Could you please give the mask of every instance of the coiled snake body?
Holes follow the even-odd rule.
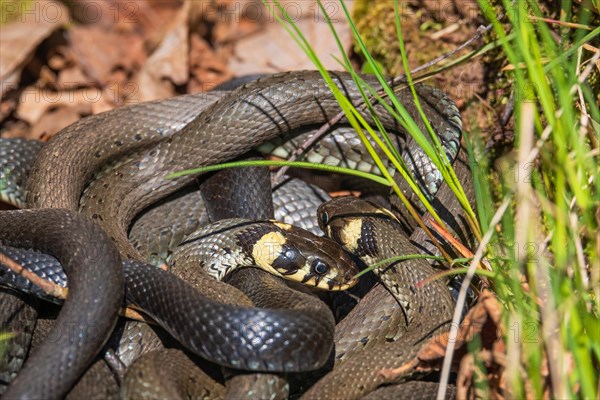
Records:
[[[113,239],[124,258],[140,258],[139,252],[126,240],[129,226],[136,215],[147,206],[191,182],[193,176],[164,181],[165,174],[179,170],[228,161],[271,139],[291,135],[300,128],[325,122],[339,112],[339,107],[318,73],[314,72],[295,72],[276,75],[253,82],[229,94],[206,94],[210,101],[202,109],[187,97],[143,104],[129,110],[123,109],[87,118],[67,128],[47,145],[37,159],[28,183],[28,206],[32,208],[63,208],[75,211],[80,209],[99,223]],[[420,85],[416,89],[423,108],[451,158],[458,151],[460,138],[460,118],[454,105],[439,91]],[[408,154],[426,190],[440,181],[439,175],[425,163],[423,154],[415,143],[405,137],[404,154]],[[334,82],[354,103],[360,100],[359,91],[346,73],[333,73]],[[394,91],[423,130],[409,89],[400,87]],[[382,107],[376,106],[387,129],[401,131],[395,120],[387,115]],[[443,326],[448,308],[444,306],[442,311],[435,309],[430,319]],[[425,338],[434,328],[428,325],[419,325],[418,334]],[[122,156],[126,157],[103,171],[98,168]],[[313,393],[336,398],[340,392],[325,392]],[[436,300],[426,298],[417,300],[427,305]],[[372,357],[386,357],[374,350]],[[146,300],[160,303],[160,294],[156,294],[155,300]],[[371,390],[380,383],[374,382],[368,385]],[[86,187],[93,174],[96,179]],[[85,187],[86,196],[79,199]],[[420,319],[409,318],[409,324]],[[383,254],[382,248],[378,247],[376,252]],[[376,82],[368,79],[376,88]],[[403,305],[412,305],[412,300]]]

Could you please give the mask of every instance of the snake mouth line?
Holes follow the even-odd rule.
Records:
[[[313,285],[317,288],[329,291],[343,291],[351,288],[357,284],[359,280],[358,279],[350,278],[351,279],[346,278],[342,280],[338,279],[322,278],[312,273],[306,273],[298,271],[297,275],[302,279],[293,279],[297,280],[303,284]]]

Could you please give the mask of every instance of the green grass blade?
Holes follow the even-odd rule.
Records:
[[[251,161],[240,161],[217,164],[191,169],[176,172],[168,174],[164,179],[173,179],[188,175],[200,174],[230,168],[255,167],[273,167],[284,166],[301,168],[318,170],[328,172],[332,172],[341,173],[367,179],[382,185],[390,186],[389,182],[385,179],[377,175],[349,168],[338,166],[333,166],[315,163],[298,161],[292,162],[286,161],[264,160],[253,160]]]

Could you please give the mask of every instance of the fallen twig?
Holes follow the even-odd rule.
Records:
[[[21,276],[40,288],[47,295],[63,300],[67,298],[68,289],[60,286],[50,281],[40,277],[34,273],[21,266],[2,252],[0,252],[0,263],[5,265],[17,275]]]

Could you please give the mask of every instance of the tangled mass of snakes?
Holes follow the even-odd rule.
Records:
[[[354,177],[293,170],[287,175],[256,166],[167,177],[174,172],[232,161],[256,160],[266,156],[285,158],[300,152],[303,160],[376,173],[378,169],[355,131],[343,119],[315,144],[305,145],[318,129],[342,111],[332,92],[318,71],[299,71],[234,81],[208,92],[127,106],[84,118],[62,130],[46,143],[16,139],[0,139],[0,181],[2,200],[20,209],[0,211],[0,332],[9,333],[0,360],[0,392],[5,399],[124,398],[398,399],[435,397],[439,384],[435,378],[408,368],[391,376],[380,371],[408,365],[428,339],[449,329],[455,306],[450,283],[443,278],[430,279],[440,271],[434,257],[397,259],[405,254],[439,255],[439,251],[388,187]],[[472,242],[460,206],[423,150],[381,103],[372,106],[413,177],[451,231],[469,246]],[[405,82],[392,85],[395,94],[422,132],[428,130],[415,103],[415,96],[471,200],[469,168],[461,140],[461,121],[458,109],[442,91],[423,84],[414,85],[415,95]],[[347,73],[330,72],[334,85],[354,104],[368,123],[375,126],[371,113],[363,106],[360,89]],[[8,259],[67,292],[65,297],[52,295],[8,265]],[[424,213],[400,173],[393,177],[415,207]],[[377,90],[382,87],[373,76],[362,78]],[[329,192],[361,193],[331,198]],[[360,270],[376,265],[372,272],[356,277]],[[445,394],[451,399],[455,392],[451,384]]]

